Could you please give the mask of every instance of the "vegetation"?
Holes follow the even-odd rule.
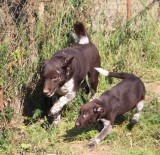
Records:
[[[46,8],[45,18],[42,20],[37,19],[35,23],[35,43],[37,51],[37,58],[32,60],[31,55],[36,51],[31,51],[29,47],[29,41],[24,36],[23,30],[25,26],[23,22],[18,24],[19,35],[23,38],[21,43],[14,52],[10,50],[9,42],[5,42],[0,45],[0,85],[3,85],[5,93],[5,102],[9,103],[14,102],[16,106],[12,106],[15,112],[18,104],[22,103],[23,113],[23,117],[17,114],[13,116],[13,110],[10,108],[5,108],[5,113],[8,121],[10,121],[9,132],[3,124],[0,129],[0,154],[12,154],[16,151],[19,154],[55,154],[60,155],[95,154],[128,155],[157,155],[160,151],[160,103],[159,96],[154,93],[160,79],[160,23],[152,18],[150,15],[142,16],[137,28],[136,25],[137,19],[128,22],[127,25],[117,26],[116,30],[106,33],[97,31],[93,33],[89,18],[86,14],[86,5],[83,1],[69,0],[67,4],[57,3],[54,12],[51,6]],[[78,18],[75,9],[80,7],[83,11],[83,16],[86,16],[87,29],[93,41],[99,50],[102,61],[102,67],[112,71],[133,73],[142,78],[146,86],[147,90],[146,104],[139,123],[130,131],[128,125],[129,121],[132,117],[134,111],[126,113],[123,117],[119,118],[109,136],[92,151],[86,147],[88,140],[94,137],[98,132],[98,128],[96,124],[79,129],[75,128],[74,124],[77,117],[80,106],[90,99],[80,91],[76,98],[67,105],[64,109],[61,122],[57,128],[52,128],[49,123],[46,114],[49,108],[51,101],[42,95],[40,75],[40,65],[42,61],[51,57],[56,50],[66,47],[71,40],[72,36],[73,24]],[[105,90],[110,88],[120,80],[115,79],[111,79],[100,76],[97,97]],[[3,122],[3,118],[0,113],[0,121]],[[13,137],[14,145],[9,140]],[[153,88],[147,84],[155,84]],[[64,8],[62,12],[60,7]],[[53,18],[50,14],[54,14]]]

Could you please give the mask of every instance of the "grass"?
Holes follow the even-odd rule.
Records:
[[[88,142],[88,140],[92,138],[98,133],[97,129],[97,125],[88,126],[82,129],[78,129],[74,128],[74,119],[78,118],[76,112],[72,120],[70,118],[69,112],[71,113],[70,109],[67,115],[63,117],[58,127],[57,128],[53,128],[48,124],[47,119],[38,119],[36,123],[32,123],[26,126],[21,124],[15,123],[11,130],[10,129],[10,134],[14,134],[14,139],[15,145],[11,146],[7,138],[8,134],[5,130],[2,131],[0,145],[1,146],[0,153],[3,154],[7,153],[12,155],[12,149],[15,147],[18,153],[26,153],[45,154],[50,153],[62,155],[63,154],[69,155],[70,154],[76,154],[82,152],[82,150],[75,150],[71,145],[81,142],[80,144],[84,150],[87,150],[86,146]],[[151,102],[147,102],[144,109],[140,119],[140,123],[138,124],[131,130],[128,129],[127,126],[132,116],[133,112],[128,112],[125,116],[124,121],[120,124],[116,123],[110,134],[105,140],[100,143],[98,147],[100,148],[103,146],[109,146],[111,153],[116,155],[123,154],[139,155],[143,154],[152,155],[158,155],[160,142],[159,117],[160,108],[159,106],[159,102],[155,97]],[[77,98],[73,101],[76,102]]]
[[[30,59],[32,51],[27,47],[22,47],[29,44],[25,36],[20,46],[14,51],[9,51],[9,43],[0,44],[0,83],[5,89],[5,100],[9,105],[12,100],[16,103],[14,109],[16,112],[17,100],[21,102],[25,112],[23,113],[24,117],[20,115],[12,116],[14,110],[10,109],[4,109],[9,122],[11,120],[9,132],[5,128],[1,114],[0,119],[2,125],[0,131],[0,154],[13,154],[13,150],[17,150],[17,154],[36,154],[40,155],[47,154],[68,155],[87,154],[98,153],[102,155],[108,154],[115,155],[157,155],[160,151],[160,105],[159,96],[155,96],[153,87],[151,92],[147,90],[147,97],[145,107],[140,119],[140,123],[135,126],[132,130],[128,130],[128,124],[133,115],[134,111],[126,113],[120,123],[117,122],[110,134],[105,140],[101,142],[95,150],[89,150],[86,146],[89,140],[95,136],[98,132],[96,124],[79,129],[75,128],[74,124],[77,117],[80,106],[89,100],[89,96],[82,93],[81,90],[75,99],[66,105],[63,112],[61,122],[57,128],[51,127],[46,116],[47,108],[51,101],[42,95],[40,76],[40,65],[43,60],[50,58],[53,53],[57,50],[66,47],[70,38],[70,33],[73,29],[73,23],[78,19],[75,8],[81,6],[85,17],[85,6],[84,1],[70,0],[67,2],[57,3],[55,10],[50,6],[46,7],[45,21],[37,20],[35,25],[36,45],[38,56],[36,61],[32,62]],[[125,72],[133,73],[141,77],[145,84],[160,81],[160,23],[147,16],[142,18],[139,26],[135,30],[135,24],[134,20],[129,23],[120,27],[113,31],[105,34],[101,32],[92,32],[92,27],[88,27],[88,31],[91,35],[92,40],[96,45],[100,53],[102,61],[102,67],[110,71]],[[97,95],[99,95],[105,90],[110,88],[120,80],[115,79],[111,79],[100,76]],[[21,36],[23,36],[23,30],[24,26],[22,22],[19,26]],[[13,137],[14,145],[10,144],[10,137]],[[89,18],[86,22],[90,25]],[[61,7],[65,8],[63,10],[59,9]],[[55,15],[51,17],[50,13]],[[26,123],[24,124],[24,119]]]

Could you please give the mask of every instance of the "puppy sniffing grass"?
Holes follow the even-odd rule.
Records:
[[[105,91],[100,97],[99,99],[95,99],[85,104],[81,107],[79,116],[76,122],[76,127],[81,127],[88,124],[96,122],[97,120],[101,120],[103,122],[104,126],[100,133],[95,137],[91,141],[88,145],[90,146],[88,147],[93,147],[106,137],[109,133],[113,127],[116,117],[125,113],[133,109],[134,108],[136,108],[136,112],[133,117],[131,123],[134,124],[138,122],[139,120],[140,112],[142,111],[144,103],[145,97],[145,88],[143,83],[139,78],[132,74],[125,73],[121,73],[109,72],[101,68],[95,68],[98,72],[105,76],[113,77],[122,79],[122,81],[115,86],[109,90]]]

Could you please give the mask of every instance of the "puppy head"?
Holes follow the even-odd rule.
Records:
[[[96,100],[93,100],[93,101],[87,103],[82,106],[80,110],[78,119],[77,119],[75,124],[77,127],[81,127],[85,125],[92,124],[90,123],[95,123],[101,114],[104,111],[103,106],[102,106],[99,104],[96,103],[100,101]]]
[[[64,59],[51,59],[43,62],[42,65],[42,76],[44,84],[43,91],[43,92],[46,96],[51,97],[53,96],[57,89],[65,83],[67,79],[67,77],[69,77],[71,73],[71,65],[73,58],[72,56],[72,58],[63,60]]]

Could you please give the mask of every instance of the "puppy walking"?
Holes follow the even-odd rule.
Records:
[[[44,62],[42,66],[42,75],[44,83],[44,86],[43,91],[46,96],[50,97],[54,97],[54,94],[58,94],[62,96],[59,100],[55,102],[53,106],[50,110],[49,115],[53,117],[53,125],[57,124],[60,118],[60,112],[66,103],[70,101],[75,97],[78,90],[78,86],[81,84],[82,86],[86,86],[85,76],[88,75],[89,82],[91,90],[92,96],[96,93],[98,82],[98,75],[99,73],[93,68],[98,67],[100,67],[100,57],[97,49],[93,43],[89,40],[87,33],[84,26],[81,22],[76,22],[74,26],[74,29],[76,33],[79,38],[79,43],[74,46],[70,47],[60,50],[54,54],[52,58]]]
[[[131,123],[136,124],[139,120],[140,112],[142,111],[144,103],[145,97],[145,88],[143,83],[139,78],[132,74],[124,73],[119,73],[109,72],[101,68],[95,68],[97,71],[105,76],[113,77],[123,79],[121,82],[109,90],[104,92],[100,97],[99,99],[95,99],[85,104],[81,107],[80,114],[76,122],[76,127],[81,127],[88,124],[96,122],[97,120],[101,120],[103,122],[104,126],[102,130],[89,144],[90,147],[94,147],[97,144],[107,136],[111,130],[114,124],[116,117],[125,113],[131,110],[136,107],[136,112],[133,117]]]

